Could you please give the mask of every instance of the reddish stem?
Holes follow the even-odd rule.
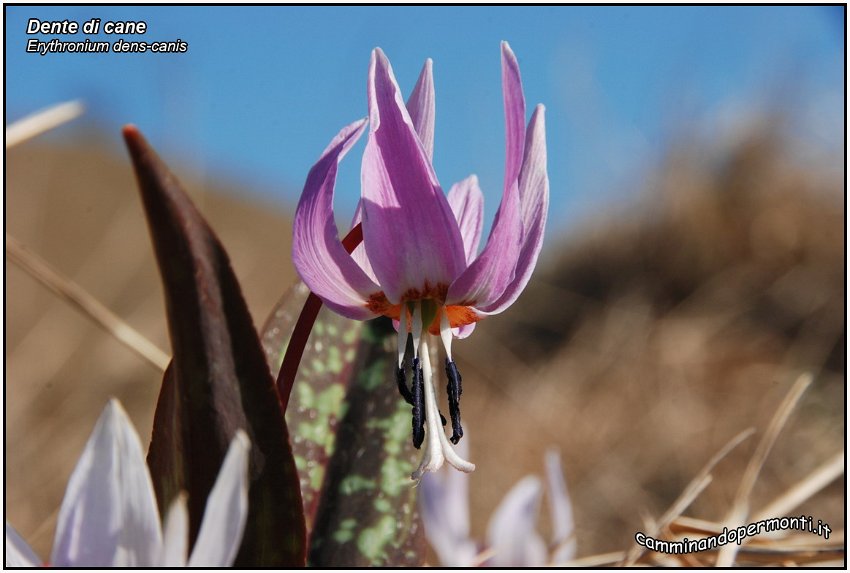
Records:
[[[293,330],[276,382],[276,387],[280,397],[282,412],[286,412],[290,396],[305,347],[314,324],[323,303],[320,298],[311,292],[306,301]],[[342,245],[349,254],[363,241],[362,227],[359,222],[342,241]]]

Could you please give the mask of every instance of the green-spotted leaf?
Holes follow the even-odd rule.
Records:
[[[236,566],[301,566],[305,565],[306,535],[297,473],[281,408],[260,342],[224,248],[168,169],[136,129],[128,126],[124,133],[136,173],[165,292],[169,331],[173,354],[158,401],[148,459],[160,508],[167,508],[180,490],[188,492],[191,542],[197,537],[207,499],[235,431],[245,429],[251,440],[249,512]]]
[[[346,319],[322,307],[309,335],[293,385],[286,417],[293,434],[293,449],[300,478],[310,541],[308,562],[315,566],[421,565],[424,561],[425,541],[416,506],[416,489],[409,476],[418,463],[419,452],[410,444],[411,409],[399,396],[395,388],[394,368],[396,335],[387,318],[364,323]],[[280,367],[294,327],[307,301],[309,292],[300,282],[281,301],[264,328],[263,343],[273,372]]]
[[[343,319],[323,308],[314,323],[308,337],[288,402],[286,417],[288,427],[292,429],[292,446],[299,475],[307,530],[311,531],[319,501],[319,495],[336,438],[338,423],[345,411],[345,397],[352,374],[352,366],[358,346],[363,323]],[[263,330],[262,340],[268,362],[273,373],[279,371],[295,325],[310,295],[309,290],[299,281],[289,291],[274,310]]]

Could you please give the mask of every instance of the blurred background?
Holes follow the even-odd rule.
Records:
[[[366,75],[371,48],[382,46],[408,94],[426,57],[433,57],[437,98],[435,168],[444,188],[473,172],[481,179],[488,223],[499,205],[504,153],[498,41],[509,40],[520,61],[527,102],[546,104],[551,200],[548,234],[537,273],[515,307],[487,321],[455,349],[465,381],[464,417],[477,470],[471,477],[472,531],[482,538],[491,511],[520,476],[543,472],[543,451],[559,447],[576,514],[578,555],[624,549],[647,515],[660,516],[707,460],[734,435],[751,426],[762,432],[796,376],[807,370],[816,378],[770,455],[753,495],[756,507],[767,503],[844,448],[846,389],[844,134],[845,7],[395,7],[64,7],[6,6],[6,124],[60,101],[81,100],[87,109],[80,119],[6,151],[6,230],[167,351],[168,345],[162,296],[130,165],[120,140],[120,125],[136,123],[177,173],[228,249],[258,328],[296,276],[290,261],[291,215],[307,171],[338,128],[366,114]],[[149,433],[161,375],[6,260],[6,518],[46,556],[67,478],[107,398],[118,396],[145,440]],[[99,35],[91,40],[186,41],[186,54],[27,54],[27,38],[81,40],[87,36],[26,35],[28,19],[146,21],[148,31],[140,37]],[[757,440],[750,439],[719,466],[715,481],[687,513],[711,520],[724,517]],[[810,499],[801,510],[844,532],[844,477]],[[340,222],[348,222],[358,196],[360,143],[341,168],[336,203]]]

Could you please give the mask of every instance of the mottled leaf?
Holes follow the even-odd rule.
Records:
[[[352,369],[363,323],[343,319],[326,309],[315,309],[319,316],[309,326],[309,332],[294,382],[286,414],[287,425],[293,430],[292,445],[299,476],[308,536],[312,528],[319,501],[319,494],[325,478],[326,468],[334,448],[338,423],[345,411],[345,398],[349,383],[354,374]],[[279,370],[284,358],[284,351],[288,348],[294,325],[298,322],[310,294],[309,289],[299,281],[286,294],[275,309],[263,330],[263,344],[269,364],[273,372]]]
[[[384,319],[363,323],[346,319],[322,307],[307,341],[292,391],[286,417],[293,434],[293,448],[301,482],[310,542],[309,563],[318,566],[419,565],[424,562],[425,543],[416,502],[416,488],[409,476],[418,464],[419,452],[410,444],[411,409],[399,396],[395,388],[394,368],[396,335],[389,321]],[[308,298],[309,290],[299,282],[281,301],[264,328],[263,342],[272,371],[280,366],[293,329]]]
[[[167,372],[159,398],[148,459],[160,508],[166,508],[180,489],[188,492],[191,542],[195,543],[206,501],[236,429],[244,428],[251,440],[249,513],[243,540],[236,561],[236,566],[303,566],[305,562],[306,535],[297,473],[279,400],[259,340],[224,248],[168,169],[134,127],[126,127],[124,134],[135,169],[164,287],[173,360]]]
[[[411,444],[411,408],[399,396],[395,387],[396,335],[388,318],[380,318],[364,325],[354,368],[355,375],[346,398],[346,411],[337,431],[337,444],[329,464],[309,549],[308,561],[315,566],[415,566],[424,563],[425,539],[416,501],[417,489],[409,476],[418,464],[419,453]]]

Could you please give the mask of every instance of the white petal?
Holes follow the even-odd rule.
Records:
[[[159,566],[164,567],[185,567],[187,562],[189,525],[186,494],[181,492],[172,504],[167,515],[163,535],[163,547],[162,556]]]
[[[446,469],[442,473],[446,493],[444,509],[453,534],[459,537],[469,537],[470,529],[469,502],[469,473]],[[455,448],[458,455],[465,459],[469,457],[469,441],[468,432]]]
[[[119,402],[112,399],[101,415],[70,478],[59,514],[56,537],[51,560],[51,565],[76,567],[85,566],[153,566],[158,562],[162,545],[159,517],[153,489],[139,437]]]
[[[528,475],[515,485],[505,497],[491,518],[488,528],[488,544],[493,554],[492,561],[488,564],[498,567],[514,567],[518,566],[537,567],[544,565],[546,561],[546,548],[545,544],[535,529],[542,489],[539,479]]]
[[[552,538],[555,549],[552,558],[552,563],[557,564],[566,562],[575,558],[576,548],[572,507],[561,468],[560,454],[553,450],[549,450],[546,454],[546,470],[548,485],[549,502],[553,531]]]
[[[469,500],[468,485],[469,479],[468,474],[444,467],[440,471],[423,475],[419,488],[419,506],[427,538],[437,554],[442,565],[449,567],[468,567],[474,565],[478,552],[475,542],[469,537]],[[468,436],[457,445],[459,456],[468,457]]]
[[[244,431],[238,430],[233,438],[215,484],[207,500],[205,511],[198,537],[189,560],[189,567],[228,567],[232,565],[241,542],[248,511],[248,463],[251,444]]]
[[[6,523],[5,530],[6,535],[5,542],[5,567],[39,567],[42,563],[40,559],[29,546],[26,542],[9,523]]]

